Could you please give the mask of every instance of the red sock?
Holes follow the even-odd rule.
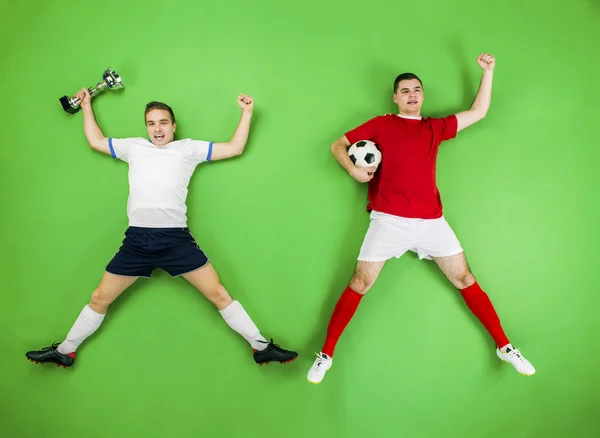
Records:
[[[334,350],[339,338],[355,313],[363,295],[358,293],[347,287],[342,294],[335,307],[328,326],[326,341],[321,351],[331,357],[333,357]]]
[[[480,287],[476,281],[474,284],[460,291],[468,307],[481,322],[493,338],[499,348],[503,347],[510,343],[503,330],[498,316],[488,296]]]

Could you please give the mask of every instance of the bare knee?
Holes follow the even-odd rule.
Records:
[[[385,261],[381,262],[374,262],[358,261],[354,274],[349,285],[350,288],[356,292],[363,295],[367,293],[373,285],[385,263]]]
[[[226,308],[233,300],[223,285],[219,283],[215,290],[210,294],[209,298],[212,303],[220,310]]]
[[[91,309],[98,313],[105,313],[112,302],[102,290],[101,288],[96,288],[93,293],[89,305]]]
[[[474,284],[476,280],[473,275],[469,270],[465,270],[451,279],[452,283],[457,289],[462,290],[467,288]]]
[[[352,290],[358,293],[363,295],[367,293],[373,285],[373,281],[372,281],[365,275],[359,273],[355,273],[349,285]]]

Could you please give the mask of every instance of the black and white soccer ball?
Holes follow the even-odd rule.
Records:
[[[368,167],[377,166],[381,163],[382,155],[376,144],[374,142],[367,140],[360,140],[349,147],[348,154],[353,163],[358,167]]]

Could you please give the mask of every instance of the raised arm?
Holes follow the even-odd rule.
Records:
[[[490,105],[492,89],[493,73],[495,65],[495,57],[490,54],[482,54],[478,56],[477,61],[482,70],[482,77],[477,95],[470,109],[466,111],[456,114],[458,125],[457,132],[477,122],[485,117],[488,111]]]
[[[229,142],[225,143],[214,143],[211,157],[211,161],[220,160],[236,156],[241,155],[245,147],[249,133],[250,125],[254,103],[253,98],[248,95],[240,95],[238,98],[238,103],[242,111],[240,120],[237,128],[233,136]]]
[[[104,153],[111,155],[109,147],[108,140],[104,135],[97,123],[94,115],[91,103],[91,98],[87,89],[83,88],[75,96],[82,100],[80,105],[83,113],[84,130],[85,135],[90,147]]]

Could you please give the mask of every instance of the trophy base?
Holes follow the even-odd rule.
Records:
[[[73,108],[70,103],[69,101],[69,97],[68,96],[64,96],[59,99],[64,110],[65,111],[71,114],[72,114],[76,113],[79,109],[79,107]]]

